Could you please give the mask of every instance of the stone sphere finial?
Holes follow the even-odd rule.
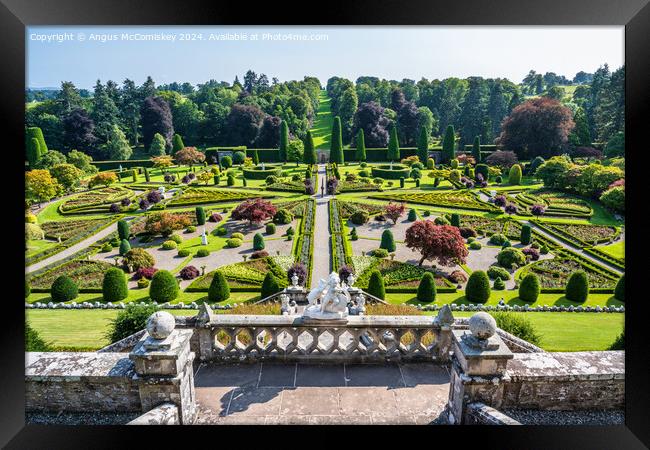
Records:
[[[489,314],[485,312],[478,312],[472,316],[469,320],[469,328],[472,335],[479,339],[485,340],[489,338],[495,334],[497,326],[494,318]]]
[[[146,328],[150,336],[158,340],[162,340],[168,337],[173,331],[175,327],[175,320],[173,315],[164,311],[157,311],[148,318]]]

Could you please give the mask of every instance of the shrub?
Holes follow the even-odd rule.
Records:
[[[102,245],[101,250],[102,253],[106,253],[112,251],[113,247],[111,243],[109,242],[107,242]]]
[[[277,177],[273,175],[270,175],[266,177],[265,181],[266,185],[270,185],[274,184],[278,182],[278,178]]]
[[[531,229],[530,225],[526,224],[524,224],[521,229],[521,233],[520,240],[522,244],[527,245],[531,243],[532,232]]]
[[[208,292],[208,302],[221,302],[227,300],[230,296],[230,289],[227,281],[225,277],[221,272],[217,270],[214,273]]]
[[[163,250],[172,250],[177,248],[177,244],[175,241],[171,240],[166,240],[168,241],[163,242],[162,247]]]
[[[499,278],[505,281],[510,280],[511,277],[508,271],[501,267],[497,266],[492,266],[487,270],[487,274],[490,279],[495,279]]]
[[[493,283],[493,287],[491,287],[495,290],[504,290],[506,286],[505,287],[505,282],[500,278],[496,278]]]
[[[623,331],[618,336],[616,339],[608,349],[609,350],[625,350],[625,329],[623,329]]]
[[[289,236],[293,236],[295,233],[294,229],[290,225],[286,231],[286,235]]]
[[[69,277],[65,275],[61,275],[56,278],[51,287],[51,297],[54,302],[65,302],[70,301],[78,297],[78,287],[76,283]]]
[[[436,296],[436,288],[435,281],[433,276],[430,272],[426,272],[422,275],[417,291],[417,300],[423,302],[429,303],[434,301]]]
[[[196,267],[192,265],[188,265],[181,269],[179,273],[180,278],[184,280],[190,280],[196,278],[200,275],[200,271]]]
[[[352,227],[352,230],[351,230],[349,235],[351,240],[354,241],[358,240],[358,234],[356,228],[357,227]]]
[[[450,222],[443,216],[439,216],[434,219],[434,223],[437,225],[450,225]]]
[[[188,257],[190,254],[190,250],[186,248],[182,249],[180,249],[177,254],[180,257]]]
[[[199,225],[204,225],[206,221],[205,209],[203,207],[199,206],[195,208],[195,212],[198,226]]]
[[[495,179],[495,181],[497,184],[501,184],[503,181],[502,177],[501,176],[497,176]]]
[[[498,233],[492,235],[489,240],[489,243],[495,245],[501,245],[507,241],[508,240],[505,235]]]
[[[303,286],[307,278],[307,271],[305,265],[301,263],[295,263],[287,270],[287,278],[290,284],[292,282],[291,278],[292,278],[294,274],[298,277],[298,284]]]
[[[279,209],[275,214],[273,217],[273,222],[276,224],[288,224],[292,222],[293,218],[293,216],[291,212],[286,209]]]
[[[223,236],[227,234],[228,232],[226,228],[227,227],[221,226],[215,230],[215,234],[219,236]]]
[[[220,214],[216,213],[212,213],[209,218],[208,220],[211,222],[216,223],[220,222],[224,219],[223,218]]]
[[[587,300],[589,289],[589,285],[586,272],[582,271],[576,271],[570,276],[565,289],[565,295],[567,299],[575,302],[582,303]]]
[[[381,248],[379,248],[372,251],[372,256],[380,258],[385,258],[387,257],[389,252],[385,249]]]
[[[256,250],[263,250],[265,247],[264,239],[262,234],[258,233],[257,232],[254,236],[253,241],[253,249]]]
[[[183,242],[183,240],[181,236],[177,234],[172,234],[169,238],[169,239],[177,244],[179,244]]]
[[[117,224],[117,228],[120,241],[121,240],[128,240],[130,236],[130,231],[128,222],[127,222],[123,220],[119,220]]]
[[[127,280],[124,271],[115,267],[109,269],[104,275],[102,286],[103,299],[107,302],[118,302],[128,297],[128,291]]]
[[[541,287],[539,279],[537,275],[533,273],[528,273],[523,279],[519,287],[519,298],[523,301],[533,303],[538,299],[540,293]]]
[[[276,227],[274,223],[267,223],[266,226],[266,233],[269,234],[275,234],[276,230]]]
[[[107,336],[112,343],[116,342],[146,328],[146,324],[148,319],[153,313],[157,311],[157,307],[154,305],[127,304],[126,308],[120,311],[115,318],[111,322]]]
[[[179,285],[172,273],[166,270],[160,270],[155,273],[152,279],[149,291],[150,300],[157,302],[168,302],[176,299],[179,293]]]
[[[258,250],[260,251],[254,251],[250,256],[251,259],[258,259],[263,258],[269,256],[269,254],[267,251],[263,250]]]
[[[227,186],[234,186],[235,184],[235,178],[232,174],[228,174],[226,182]]]
[[[232,167],[233,160],[232,159],[230,156],[224,156],[220,158],[220,160],[221,166],[226,169]]]
[[[515,164],[510,167],[508,180],[510,185],[517,185],[521,184],[522,174],[522,170],[520,165],[519,164]]]
[[[531,261],[537,261],[539,258],[539,252],[537,249],[530,247],[531,248],[526,248],[522,250],[522,253],[526,256],[530,256]]]
[[[243,164],[246,156],[245,153],[241,151],[238,151],[233,154],[232,161],[235,164]]]
[[[155,265],[155,261],[153,257],[145,250],[141,248],[134,248],[127,252],[124,256],[124,265],[131,266],[134,271],[136,271],[140,268],[145,267],[152,267]]]
[[[210,252],[207,248],[200,248],[202,249],[198,249],[196,253],[196,257],[205,257],[209,256]]]
[[[26,279],[25,282],[25,298],[28,298],[31,293],[31,288],[29,283]]]
[[[121,211],[121,207],[119,204],[115,203],[114,203],[110,205],[109,210],[112,213],[120,213]]]
[[[539,345],[542,337],[538,335],[529,319],[522,314],[506,312],[496,312],[492,314],[496,321],[497,327],[509,333],[534,345]]]
[[[468,227],[462,227],[458,229],[462,237],[467,239],[468,238],[477,236],[477,232],[472,228]]]
[[[405,180],[404,177],[400,177],[399,181],[400,183],[400,188],[404,188],[405,184]]]
[[[412,222],[417,220],[417,213],[415,209],[413,208],[409,210],[408,216],[408,220]]]
[[[501,250],[497,256],[497,260],[500,266],[507,268],[512,268],[514,264],[518,266],[524,265],[526,261],[526,257],[522,251],[516,248],[512,247],[508,247]]]
[[[381,274],[378,270],[373,270],[370,275],[368,286],[366,292],[371,295],[383,300],[385,299],[385,291],[384,280]]]
[[[120,256],[123,256],[131,250],[131,247],[129,241],[125,239],[122,239],[122,240],[119,247],[119,252]]]
[[[458,284],[466,282],[468,278],[466,273],[464,271],[460,270],[454,270],[448,277],[449,280],[453,282]]]
[[[624,279],[625,275],[622,275],[619,279],[615,287],[614,293],[614,297],[618,300],[622,302],[626,301],[625,300],[624,294],[625,286],[625,281]]]
[[[36,224],[37,222],[37,216],[31,213],[26,213],[25,216],[25,222],[27,223]]]
[[[549,252],[549,250],[546,244],[543,244],[540,249],[540,254],[548,254]]]
[[[226,240],[226,246],[229,248],[233,248],[240,247],[242,244],[242,240],[240,239],[235,238],[231,238]],[[198,252],[197,255],[198,257]]]
[[[501,246],[502,249],[504,249],[508,247],[511,247],[511,242],[508,240],[506,240]]]
[[[478,250],[482,248],[482,246],[480,242],[478,241],[474,241],[470,243],[469,244],[469,248],[473,250]]]
[[[137,286],[139,289],[143,289],[149,286],[150,282],[149,280],[145,278],[142,278],[137,281]]]
[[[155,274],[159,270],[153,267],[140,267],[136,272],[134,276],[134,279],[138,280],[143,278],[151,280]]]
[[[25,321],[25,352],[49,352],[53,350],[52,345],[43,340],[37,331],[30,326],[29,322]]]
[[[455,213],[454,212],[451,216],[450,224],[453,226],[458,227],[460,227],[460,218],[459,214]]]
[[[188,226],[185,230],[186,233],[191,233],[196,231],[196,227],[192,225]]]
[[[485,303],[489,298],[491,293],[488,276],[483,270],[477,270],[471,274],[468,280],[465,291],[465,296],[468,301],[475,303]]]
[[[350,218],[351,222],[356,225],[362,225],[369,221],[369,215],[366,211],[360,210],[353,213]]]
[[[382,234],[380,248],[385,250],[390,253],[395,251],[396,247],[393,235],[391,231],[389,230],[384,230]]]
[[[279,280],[269,271],[265,276],[261,286],[261,298],[263,299],[268,297],[282,290],[280,286]]]
[[[232,233],[231,238],[238,239],[243,241],[244,239],[244,235],[242,233],[236,232],[234,233]]]

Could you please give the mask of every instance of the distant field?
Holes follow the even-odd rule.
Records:
[[[329,149],[331,136],[331,131],[333,120],[332,114],[330,108],[330,99],[327,95],[325,90],[320,92],[319,99],[319,108],[311,130],[315,148]]]

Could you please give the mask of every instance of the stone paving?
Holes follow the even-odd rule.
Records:
[[[314,244],[312,274],[312,286],[315,286],[321,278],[327,278],[330,272],[331,266],[331,241],[329,229],[329,202],[332,197],[327,195],[321,198],[319,192],[313,196],[316,200],[316,212],[314,220]],[[326,174],[325,165],[318,165],[318,172],[319,180],[326,180]]]
[[[202,364],[195,375],[196,397],[199,408],[198,424],[439,424],[443,422],[441,414],[447,402],[450,376],[446,367],[428,363],[400,364],[332,364],[328,365],[308,364],[278,364],[259,363],[227,365]]]

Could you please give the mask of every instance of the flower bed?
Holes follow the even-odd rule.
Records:
[[[305,186],[304,181],[295,181],[287,180],[285,181],[279,181],[267,186],[265,190],[271,191],[275,191],[296,192],[305,193]]]
[[[240,291],[258,291],[267,273],[272,272],[281,282],[286,284],[287,275],[285,270],[271,257],[258,258],[244,262],[232,264],[220,267],[217,270],[223,274],[227,281],[231,290]],[[186,288],[186,292],[207,292],[216,271],[213,271],[196,279]]]
[[[600,259],[621,270],[625,270],[625,259],[616,257],[609,254],[601,250],[597,247],[585,247],[584,251],[599,259]]]
[[[337,193],[353,192],[374,191],[382,191],[381,186],[374,183],[370,181],[359,180],[353,181],[340,180],[337,189]]]
[[[311,279],[313,261],[313,249],[314,245],[313,240],[313,230],[316,204],[313,199],[309,199],[300,226],[300,234],[294,248],[294,254],[296,262],[304,264],[307,270],[307,276],[306,285],[310,285]]]
[[[570,224],[542,222],[534,219],[532,222],[546,232],[565,242],[581,248],[592,246],[601,243],[609,242],[616,238],[620,233],[616,227],[584,224]]]
[[[369,196],[369,198],[421,204],[443,207],[456,208],[471,210],[495,212],[500,212],[500,209],[488,203],[482,202],[474,195],[467,191],[446,191],[442,192],[394,192],[383,194]]]
[[[375,270],[379,270],[384,280],[387,292],[415,292],[424,273],[429,272],[434,273],[434,278],[438,292],[455,292],[456,288],[449,280],[436,274],[432,269],[425,268],[407,263],[386,259],[371,257],[354,257],[351,261],[355,264],[355,268],[358,278],[354,285],[362,289],[367,289],[371,271]]]
[[[383,165],[375,166],[371,167],[372,175],[375,178],[380,178],[388,180],[397,180],[401,178],[408,178],[411,169],[407,166],[399,164],[392,164],[392,170],[390,165]]]
[[[304,213],[307,202],[304,200],[297,200],[293,201],[289,201],[274,203],[274,205],[278,210],[283,209],[287,210],[296,217],[302,217]]]
[[[593,214],[593,210],[587,202],[580,198],[569,194],[545,189],[539,189],[518,193],[515,197],[516,202],[528,210],[534,204],[539,204],[546,205],[545,215],[556,216],[583,217],[588,218]]]
[[[194,205],[210,203],[230,202],[243,200],[251,198],[268,197],[268,196],[260,194],[254,194],[250,192],[229,191],[212,188],[198,188],[190,187],[183,190],[184,191],[170,200],[168,205],[173,206]]]
[[[460,219],[460,227],[468,227],[473,229],[480,235],[504,233],[506,221],[502,219],[495,219],[470,215],[459,215]],[[444,215],[448,220],[451,220],[451,214]]]
[[[109,269],[114,266],[106,262],[89,260],[81,260],[77,259],[63,263],[41,274],[34,276],[28,280],[31,286],[33,292],[49,292],[52,284],[60,275],[67,275],[76,283],[79,288],[80,292],[96,292],[101,291],[104,274]]]
[[[59,205],[58,210],[61,214],[103,213],[109,212],[110,205],[114,203],[118,203],[127,198],[131,200],[135,199],[135,194],[132,190],[119,186],[98,189],[85,192],[65,201]]]
[[[344,218],[349,218],[353,214],[358,211],[364,211],[371,215],[381,213],[385,208],[381,205],[370,204],[346,201],[337,200],[339,207],[340,214]]]
[[[280,178],[282,171],[281,166],[277,166],[265,165],[265,169],[262,169],[262,166],[258,166],[250,168],[243,168],[243,174],[244,178],[251,180],[263,180],[272,175]]]

